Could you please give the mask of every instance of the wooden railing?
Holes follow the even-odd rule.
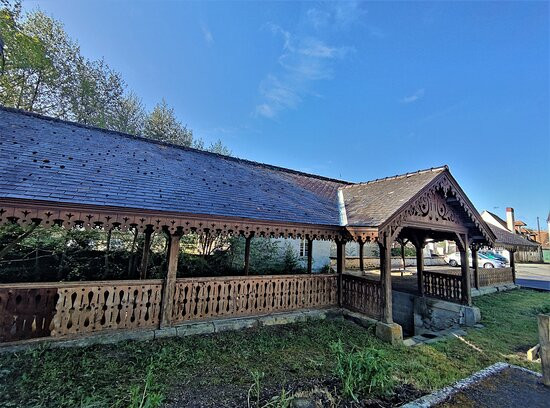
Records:
[[[95,332],[112,329],[128,329],[154,327],[158,325],[161,299],[162,280],[145,280],[139,281],[48,283],[0,284],[0,342],[6,342],[41,337],[57,337]]]
[[[159,328],[161,311],[163,280],[137,280],[133,281],[50,283],[0,284],[0,343],[44,337],[64,337],[118,329]],[[337,306],[337,275],[282,275],[276,276],[234,277],[178,279],[173,304],[172,324],[210,318],[265,314],[273,312]]]
[[[462,283],[460,275],[433,272],[429,271],[424,271],[423,275],[424,277],[424,295],[454,301],[461,301],[462,297]]]
[[[345,274],[342,277],[342,306],[352,311],[356,311],[377,319],[381,317],[381,287],[380,282],[375,280],[353,275]]]
[[[282,275],[238,277],[203,278],[189,278],[177,279],[172,318],[174,323],[220,317],[227,317],[251,315],[256,315],[309,308],[319,308],[337,305],[337,275]]]

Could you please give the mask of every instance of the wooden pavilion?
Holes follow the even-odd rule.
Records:
[[[445,166],[363,183],[351,183],[250,161],[173,145],[6,108],[0,108],[0,224],[17,223],[27,227],[60,225],[69,228],[138,230],[144,234],[146,243],[142,258],[141,275],[146,277],[148,246],[153,231],[162,231],[169,236],[168,266],[165,279],[103,282],[64,282],[33,284],[6,284],[0,286],[0,343],[39,337],[61,337],[107,330],[169,327],[190,321],[253,315],[312,308],[337,307],[353,310],[380,321],[381,332],[395,330],[392,314],[391,248],[393,242],[410,241],[416,247],[418,263],[418,288],[422,296],[432,296],[469,305],[471,301],[471,276],[466,259],[469,248],[474,258],[473,277],[478,280],[477,251],[480,246],[492,245],[496,237]],[[311,272],[311,249],[315,240],[334,240],[337,245],[337,273],[281,276],[248,276],[250,241],[252,237],[298,237],[307,239],[309,250],[308,271]],[[243,235],[246,239],[244,276],[208,278],[178,278],[176,274],[181,236],[188,233]],[[461,275],[453,276],[424,271],[421,253],[427,239],[455,241],[461,253],[462,263]],[[351,241],[359,242],[361,250],[366,242],[377,242],[380,248],[381,277],[379,282],[345,274],[345,244]]]

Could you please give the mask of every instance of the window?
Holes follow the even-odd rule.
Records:
[[[299,256],[302,257],[308,257],[308,243],[306,239],[301,239],[300,243]]]

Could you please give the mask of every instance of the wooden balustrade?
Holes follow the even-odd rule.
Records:
[[[378,281],[358,276],[346,274],[343,274],[342,278],[343,292],[343,307],[353,311],[360,312],[376,319],[379,319],[382,313],[381,288],[381,283]]]
[[[424,271],[423,275],[424,277],[424,295],[439,298],[447,300],[460,302],[462,298],[462,283],[461,276],[452,274],[432,272],[430,271]]]
[[[329,307],[337,305],[337,275],[292,275],[250,276],[207,278],[183,278],[177,280],[173,309],[172,322],[174,323],[220,317],[227,317],[263,314],[301,309]]]
[[[158,326],[161,298],[162,280],[85,282],[6,284],[0,285],[0,342],[13,341],[41,337],[59,337],[115,329],[129,329],[153,327]]]

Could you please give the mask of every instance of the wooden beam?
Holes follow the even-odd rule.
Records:
[[[343,298],[343,287],[342,276],[345,270],[345,248],[346,242],[343,240],[336,240],[337,252],[337,263],[338,285],[338,303],[340,308],[342,306]]]
[[[144,232],[144,239],[142,257],[140,267],[140,279],[146,279],[147,275],[147,271],[149,262],[149,258],[151,245],[151,241],[153,232],[153,228],[149,225]]]
[[[509,250],[510,256],[510,266],[512,270],[513,283],[515,284],[516,282],[516,276],[515,257],[515,250],[511,250],[510,252]]]
[[[459,249],[460,253],[461,265],[462,289],[462,302],[467,305],[471,307],[471,281],[469,269],[469,263],[467,253],[467,246],[463,246],[461,245]],[[467,243],[468,241],[467,235],[462,235],[459,240],[463,243]]]
[[[168,267],[163,289],[162,303],[161,308],[161,317],[160,326],[161,328],[170,326],[172,321],[172,314],[174,301],[177,274],[178,260],[180,252],[180,242],[181,234],[171,234],[169,237]]]
[[[417,284],[418,292],[420,296],[424,296],[424,273],[423,275],[424,269],[423,254],[424,242],[415,245],[416,254],[417,274]]]
[[[312,272],[312,263],[313,259],[312,255],[313,249],[313,239],[310,239],[308,236],[307,241],[307,271],[310,275]]]
[[[471,253],[473,266],[474,276],[474,284],[476,289],[479,290],[480,286],[479,269],[478,253],[478,249],[476,245],[474,244],[471,249]]]
[[[382,313],[382,319],[383,323],[389,324],[393,323],[392,310],[392,294],[391,271],[391,241],[386,231],[383,235],[382,243],[379,238],[380,254],[381,287]]]
[[[252,235],[250,235],[245,238],[245,244],[244,265],[244,273],[245,275],[249,275],[250,255],[250,247],[251,243]]]
[[[364,244],[365,244],[363,240],[360,240],[359,243],[359,268],[361,272],[364,272]]]

